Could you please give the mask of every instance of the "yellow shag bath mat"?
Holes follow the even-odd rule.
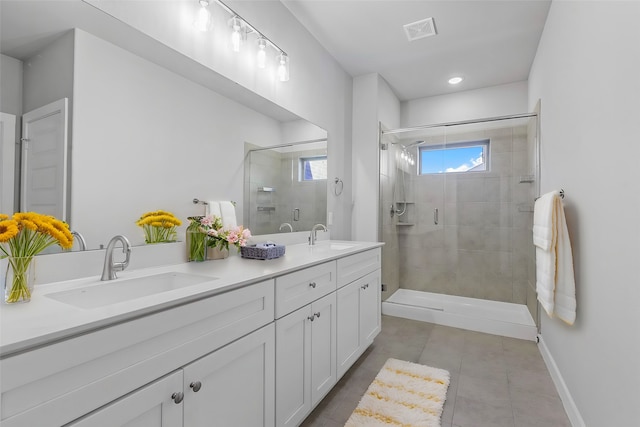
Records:
[[[369,387],[344,427],[358,427],[362,426],[373,427],[379,426],[428,427],[441,427],[441,416],[450,380],[450,375],[448,371],[423,365],[395,359],[388,359],[383,367]]]

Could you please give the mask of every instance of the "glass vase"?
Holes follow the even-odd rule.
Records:
[[[197,230],[186,230],[186,241],[188,260],[189,261],[201,262],[206,260],[207,246],[207,235]]]
[[[6,261],[7,265],[3,279],[4,293],[4,301],[8,304],[29,302],[33,293],[35,277],[35,262],[33,257],[7,257]]]
[[[209,260],[224,259],[228,257],[229,255],[229,249],[223,249],[216,247],[209,247],[207,250],[207,259]]]

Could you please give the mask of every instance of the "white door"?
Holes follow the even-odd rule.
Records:
[[[62,220],[68,220],[66,213],[67,183],[67,133],[68,99],[64,98],[30,112],[23,115],[22,138],[21,211],[32,211],[52,215]]]
[[[176,402],[172,395],[182,392],[183,382],[183,374],[180,370],[132,393],[101,409],[97,410],[75,422],[70,423],[68,427],[101,427],[105,426],[122,427],[162,427],[166,426],[179,427],[183,425],[183,402]]]
[[[312,406],[314,406],[329,392],[336,382],[336,293],[334,292],[312,303],[312,314],[314,318],[312,322],[311,342],[311,387],[312,385],[311,398]]]
[[[15,124],[16,116],[4,113],[0,113],[0,164],[1,168],[0,173],[0,213],[10,214],[14,212],[14,182],[15,160]]]
[[[311,371],[310,367],[311,359],[311,306],[310,304],[276,321],[276,425],[279,427],[298,426],[311,410],[311,392],[310,381]]]
[[[275,420],[274,410],[275,404],[275,327],[270,324],[188,365],[184,369],[184,425],[190,427],[231,426],[254,427],[273,427]]]

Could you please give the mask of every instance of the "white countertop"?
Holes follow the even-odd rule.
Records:
[[[4,357],[55,341],[109,326],[114,324],[187,303],[314,265],[382,246],[382,242],[322,241],[313,246],[306,244],[288,245],[284,257],[267,261],[244,259],[239,256],[231,256],[226,259],[187,263],[119,272],[117,280],[101,283],[99,275],[86,278],[37,286],[29,303],[0,305],[0,355]],[[46,297],[52,293],[91,285],[106,286],[119,280],[153,275],[167,272],[178,272],[212,277],[211,281],[97,308],[83,309]],[[336,243],[350,246],[342,249],[331,249]]]

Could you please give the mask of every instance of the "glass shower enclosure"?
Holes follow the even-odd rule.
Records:
[[[537,116],[532,114],[459,123],[380,131],[380,213],[379,234],[384,242],[382,268],[384,289],[383,300],[419,306],[425,295],[471,297],[476,301],[493,301],[527,305],[532,318],[537,318],[534,270],[534,253],[531,235],[534,199],[538,192]]]

